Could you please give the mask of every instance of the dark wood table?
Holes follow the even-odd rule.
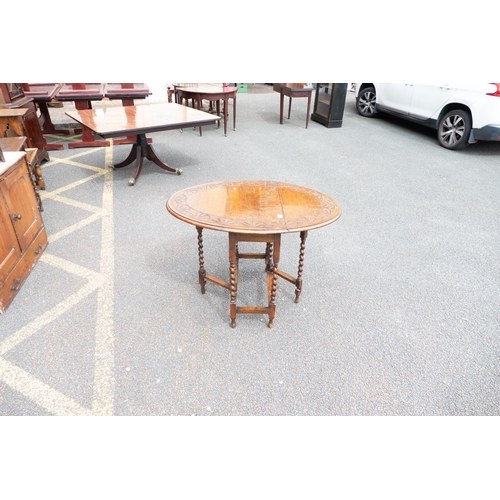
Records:
[[[41,130],[44,135],[53,134],[63,134],[68,135],[71,131],[64,129],[56,129],[51,119],[48,107],[50,103],[54,102],[60,90],[63,88],[64,84],[60,83],[23,83],[22,85],[25,95],[32,98],[34,102],[37,106],[40,112],[40,118]],[[59,143],[47,143],[46,148],[48,150],[63,150],[63,145]]]
[[[182,104],[184,100],[192,100],[197,104],[197,108],[201,110],[201,104],[204,99],[216,103],[216,112],[220,117],[220,101],[224,101],[223,109],[224,135],[227,136],[228,106],[229,99],[233,99],[233,130],[235,130],[236,114],[236,96],[238,88],[234,86],[213,84],[193,84],[189,86],[181,86],[175,85],[175,90],[178,104]],[[200,126],[200,136],[202,133]]]
[[[101,83],[70,83],[64,85],[59,91],[57,95],[57,101],[64,102],[73,102],[77,110],[87,110],[92,109],[92,102],[97,101],[102,101],[105,94],[105,84]],[[106,147],[110,145],[108,141],[95,140],[91,130],[87,127],[83,125],[81,129],[82,137],[82,141],[72,142],[68,144],[68,148],[95,147]]]
[[[280,124],[283,124],[284,96],[288,96],[289,98],[288,119],[290,119],[292,98],[299,97],[307,97],[308,101],[306,119],[306,128],[308,128],[308,124],[310,112],[311,97],[312,95],[313,87],[305,83],[273,83],[273,90],[280,93]]]
[[[277,279],[281,277],[295,285],[295,302],[299,302],[302,287],[305,241],[309,231],[332,223],[340,217],[341,210],[338,204],[330,197],[317,191],[299,186],[282,182],[252,180],[254,181],[224,181],[200,185],[181,190],[170,197],[166,205],[167,210],[175,217],[196,227],[198,235],[199,270],[198,275],[202,293],[205,293],[206,282],[210,281],[229,290],[231,295],[230,304],[231,327],[236,327],[236,314],[267,314],[269,318],[268,326],[272,327],[275,319]],[[237,306],[238,268],[240,259],[264,259],[266,264],[268,300],[267,306]],[[204,265],[203,241],[202,236],[203,228],[227,232],[229,236],[229,282],[207,274]],[[281,234],[300,232],[300,251],[297,278],[277,269],[280,258]],[[266,249],[264,253],[242,253],[238,247],[238,242],[266,242]]]
[[[170,172],[181,174],[182,170],[171,167],[159,159],[152,146],[148,141],[145,134],[184,128],[188,126],[198,126],[217,123],[219,117],[188,107],[173,103],[163,103],[137,106],[113,106],[108,108],[70,111],[66,112],[67,115],[96,134],[105,138],[114,138],[135,135],[138,139],[133,145],[129,156],[122,162],[114,166],[114,168],[122,168],[136,161],[134,173],[129,180],[129,185],[134,185],[141,171],[144,157],[151,160],[159,167]]]
[[[69,134],[73,131],[66,129],[56,129],[51,120],[48,108],[49,103],[56,103],[73,102],[76,109],[92,109],[92,102],[106,100],[121,100],[123,106],[134,105],[136,100],[142,100],[152,94],[147,85],[143,83],[73,83],[69,84],[63,83],[23,83],[22,85],[25,95],[33,98],[41,113],[42,133],[47,134]],[[82,141],[68,143],[69,148],[108,146],[110,144],[103,141],[96,141],[88,128],[82,126],[82,129],[75,129],[73,133],[82,133]],[[115,144],[132,144],[137,141],[135,135],[115,141]],[[63,144],[50,143],[46,146],[48,150],[63,150]]]
[[[142,100],[153,94],[145,83],[106,83],[105,85],[104,94],[105,98],[111,100],[121,100],[123,106],[131,106],[135,105],[135,100]],[[114,140],[114,145],[125,144],[132,144],[137,141],[137,137],[132,135],[126,138],[118,139]],[[150,137],[147,142],[153,142]]]
[[[153,94],[145,83],[106,83],[104,90],[104,97],[110,100],[121,100],[123,106],[134,105],[136,99],[144,99]]]

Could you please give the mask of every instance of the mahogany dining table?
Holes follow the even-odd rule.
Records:
[[[203,295],[208,280],[230,291],[230,311],[231,327],[236,327],[236,314],[267,314],[269,319],[268,326],[273,327],[276,310],[276,293],[278,276],[295,285],[295,302],[299,302],[302,289],[305,241],[309,231],[331,224],[341,216],[341,207],[330,197],[315,190],[283,182],[259,180],[227,180],[190,187],[177,192],[168,199],[166,207],[170,214],[182,221],[194,225],[198,231],[199,283]],[[268,303],[264,306],[237,306],[238,270],[240,259],[264,259],[267,276],[267,293]],[[208,274],[205,269],[203,243],[203,228],[229,233],[229,282]],[[278,269],[281,245],[281,235],[286,233],[300,233],[300,250],[297,277],[292,276]],[[265,253],[245,253],[237,246],[241,242],[257,242],[266,243]]]
[[[143,159],[147,158],[164,170],[181,175],[182,170],[170,166],[160,159],[147,139],[146,134],[164,131],[217,123],[220,118],[208,113],[174,103],[159,103],[134,106],[114,106],[96,109],[75,110],[66,112],[67,115],[94,133],[106,139],[134,135],[138,138],[133,145],[130,154],[125,160],[113,166],[116,168],[121,168],[131,164],[135,159],[135,169],[132,176],[129,180],[129,185],[134,185],[142,169]]]

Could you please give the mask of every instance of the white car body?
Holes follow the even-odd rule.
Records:
[[[356,100],[359,113],[365,116],[370,116],[380,112],[390,113],[404,118],[440,130],[440,124],[447,113],[453,110],[461,110],[470,116],[471,123],[464,129],[467,136],[459,147],[446,146],[440,139],[440,144],[451,149],[460,149],[471,143],[481,140],[500,141],[500,84],[490,83],[469,84],[447,83],[357,83],[356,88]],[[373,103],[374,113],[363,113],[358,106],[360,97],[365,89],[374,87],[376,98]]]

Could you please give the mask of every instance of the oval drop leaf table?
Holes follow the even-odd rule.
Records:
[[[283,182],[255,180],[237,180],[216,182],[190,187],[176,193],[169,198],[166,205],[168,211],[175,217],[196,227],[198,232],[199,278],[202,293],[205,293],[206,282],[210,281],[230,290],[230,315],[232,328],[236,327],[236,314],[267,314],[269,318],[268,327],[273,326],[275,316],[277,279],[281,277],[295,285],[295,302],[299,301],[302,288],[302,278],[304,259],[305,241],[309,231],[331,224],[341,216],[340,206],[330,197],[315,190]],[[256,306],[237,307],[238,259],[264,259],[266,264],[268,296],[268,305],[264,307]],[[229,233],[229,282],[207,274],[204,265],[202,232],[204,228]],[[301,242],[297,277],[293,277],[277,268],[280,257],[281,233],[300,233]],[[265,253],[243,253],[238,250],[238,243],[243,241],[260,242],[266,243]]]

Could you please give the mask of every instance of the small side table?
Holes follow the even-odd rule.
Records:
[[[231,327],[236,327],[236,314],[267,314],[269,318],[268,326],[273,327],[276,309],[277,278],[282,278],[295,285],[295,302],[299,302],[302,289],[302,278],[304,261],[305,241],[309,231],[331,224],[341,216],[340,206],[330,197],[317,191],[299,186],[282,182],[254,180],[256,181],[223,181],[200,185],[179,191],[169,198],[166,205],[167,210],[175,217],[196,227],[198,234],[199,269],[198,276],[202,294],[204,294],[207,280],[230,291],[230,309]],[[268,302],[267,306],[237,306],[238,270],[240,259],[264,259],[267,276],[267,290]],[[229,233],[229,282],[208,274],[204,266],[203,239],[202,235],[203,229],[210,229]],[[281,234],[300,233],[300,250],[297,277],[288,274],[278,269],[281,245]],[[242,252],[238,244],[242,242],[260,242],[266,244],[265,252],[261,253]]]
[[[233,99],[233,130],[235,130],[236,116],[236,97],[238,88],[230,85],[202,84],[197,84],[185,87],[179,86],[175,86],[176,97],[176,102],[182,104],[184,100],[189,101],[190,98],[194,104],[196,101],[198,110],[201,110],[201,104],[204,99],[216,103],[216,113],[220,117],[220,101],[223,100],[223,107],[224,135],[227,136],[228,107],[229,103],[229,99]],[[200,135],[202,135],[202,130],[200,126]]]
[[[273,90],[280,93],[280,124],[283,124],[284,95],[289,97],[288,119],[290,119],[292,98],[297,97],[307,97],[308,99],[306,119],[306,130],[308,127],[311,99],[313,87],[305,83],[273,83]]]

